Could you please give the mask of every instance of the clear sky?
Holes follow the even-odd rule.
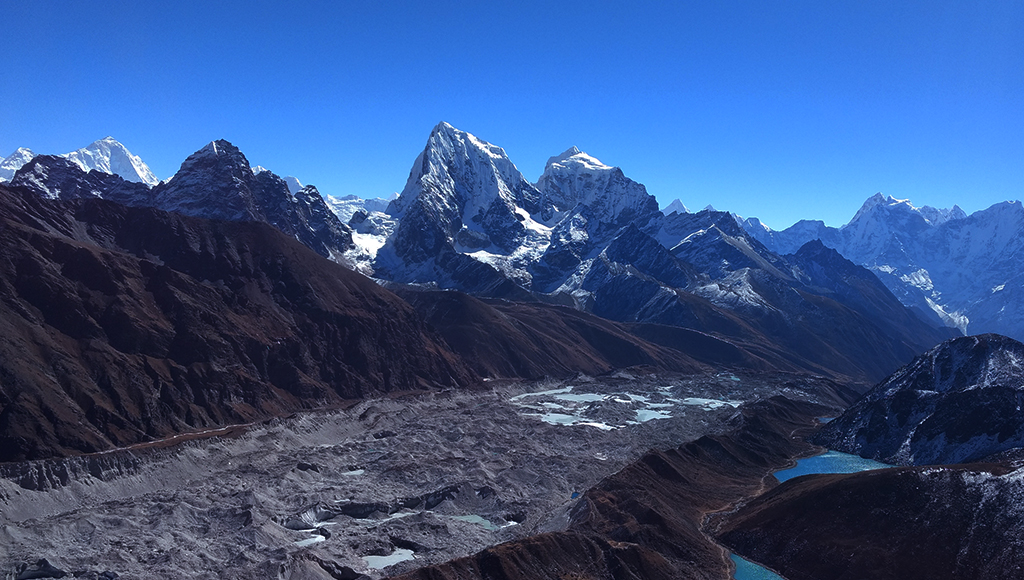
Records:
[[[376,197],[400,190],[433,125],[443,120],[502,147],[530,181],[538,177],[547,158],[575,145],[644,184],[664,205],[678,197],[693,210],[709,204],[783,228],[804,217],[843,225],[875,191],[939,208],[958,204],[969,212],[1024,195],[1024,1],[837,1],[515,2],[138,2],[0,1],[2,76],[0,80],[0,157],[23,145],[39,153],[63,153],[111,134],[146,161],[159,178],[169,178],[188,155],[217,137],[234,142],[253,163],[318,186],[324,194]]]

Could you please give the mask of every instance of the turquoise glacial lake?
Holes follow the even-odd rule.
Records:
[[[781,482],[803,475],[814,474],[844,474],[876,469],[888,468],[893,466],[884,463],[850,454],[829,450],[822,454],[799,460],[795,467],[774,472],[774,476]]]
[[[774,472],[774,476],[781,482],[803,475],[816,474],[842,474],[893,467],[887,464],[850,454],[827,450],[825,453],[797,461],[797,465],[791,468]],[[732,553],[731,557],[737,568],[734,576],[734,580],[785,580],[785,578],[759,565]]]
[[[734,554],[729,555],[736,566],[734,578],[737,580],[785,580],[783,577],[757,564],[751,562]]]

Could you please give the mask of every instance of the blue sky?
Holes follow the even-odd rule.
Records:
[[[225,138],[241,148],[251,162],[318,186],[324,194],[376,197],[400,190],[433,125],[443,120],[504,148],[528,179],[537,179],[547,158],[575,145],[642,183],[665,205],[676,196],[693,209],[707,205],[759,218],[778,230],[806,217],[841,226],[875,191],[942,208],[956,203],[969,212],[1024,195],[1024,2],[754,1],[618,3],[368,2],[17,2],[1,0],[3,74],[0,91],[0,157],[23,145],[42,153],[68,152],[110,134],[144,159],[161,179],[172,175],[186,156],[212,139]]]

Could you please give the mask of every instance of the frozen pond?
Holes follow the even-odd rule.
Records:
[[[392,553],[386,556],[362,556],[368,568],[378,570],[414,558],[414,554],[413,550],[409,549],[396,548]]]
[[[314,535],[313,537],[295,542],[296,547],[307,547],[317,543],[325,541],[326,537],[319,535]]]
[[[680,403],[687,405],[701,406],[710,409],[715,409],[727,406],[730,406],[734,408],[739,407],[742,403],[742,401],[737,401],[721,400],[689,397],[681,400]]]

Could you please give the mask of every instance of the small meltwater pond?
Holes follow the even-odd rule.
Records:
[[[384,556],[364,556],[363,559],[367,568],[377,570],[405,561],[414,559],[414,552],[410,549],[397,548],[391,554]]]
[[[517,525],[517,522],[505,522],[499,525],[492,522],[478,515],[461,515],[459,516],[448,516],[453,519],[479,525],[489,531],[496,531],[508,527]]]
[[[777,471],[773,474],[781,483],[803,475],[818,474],[845,474],[893,467],[891,465],[845,453],[828,450],[824,453],[797,461],[797,465],[791,468]],[[755,563],[751,562],[733,554],[731,557],[737,568],[734,576],[734,580],[785,580],[783,577]]]

